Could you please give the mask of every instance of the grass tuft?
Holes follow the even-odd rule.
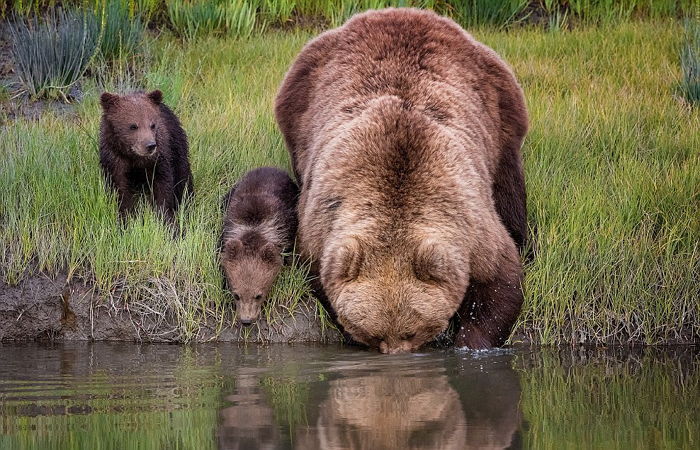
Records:
[[[23,20],[18,18],[8,25],[12,39],[12,52],[22,89],[35,98],[42,97],[60,97],[67,101],[69,89],[80,79],[93,57],[99,40],[98,24],[91,13],[72,10],[56,10],[43,20],[34,18]]]
[[[453,2],[453,10],[457,19],[464,27],[469,28],[481,26],[503,27],[509,25],[518,20],[522,19],[520,15],[528,4],[529,0],[505,0],[501,1],[481,0],[466,0],[461,2]]]
[[[137,52],[143,40],[145,31],[145,24],[142,20],[140,14],[134,13],[130,7],[129,2],[122,0],[107,0],[103,5],[102,10],[98,10],[98,14],[103,14],[100,19],[102,30],[102,37],[100,43],[100,52],[102,57],[107,60],[115,60]]]
[[[256,26],[257,12],[255,5],[245,0],[234,0],[230,1],[216,0],[188,1],[178,0],[167,0],[167,10],[171,26],[178,35],[189,41],[206,35],[227,35],[233,37],[249,37],[252,33]]]
[[[681,62],[682,74],[681,89],[687,101],[692,104],[700,104],[700,22],[688,20],[685,27],[686,35],[686,40],[683,46],[681,54]]]

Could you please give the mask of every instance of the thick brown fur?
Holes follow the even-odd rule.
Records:
[[[186,194],[193,195],[193,182],[189,163],[187,137],[177,117],[162,101],[161,91],[153,91],[149,93],[135,93],[123,96],[107,93],[100,95],[103,112],[100,133],[100,162],[107,184],[116,191],[120,216],[123,220],[132,213],[139,195],[143,193],[169,223],[173,221],[175,212]]]
[[[507,65],[492,50],[474,40],[454,22],[430,12],[413,9],[389,9],[357,15],[340,28],[324,33],[306,45],[288,72],[276,99],[276,117],[286,141],[301,191],[299,202],[299,243],[302,253],[311,259],[338,321],[356,340],[389,353],[415,350],[445,329],[450,318],[460,309],[461,325],[455,344],[480,349],[504,343],[520,311],[522,271],[518,251],[526,239],[525,191],[520,148],[527,129],[527,114],[521,89]]]
[[[248,172],[231,190],[224,199],[225,216],[220,242],[220,262],[225,281],[235,300],[238,317],[246,326],[256,320],[269,291],[283,264],[282,253],[292,249],[297,229],[296,204],[299,190],[286,172],[272,167],[262,167]]]

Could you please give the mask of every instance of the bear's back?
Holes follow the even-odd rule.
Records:
[[[236,233],[248,229],[257,228],[272,241],[278,245],[283,241],[288,246],[296,231],[297,226],[296,213],[296,202],[298,194],[298,188],[286,173],[280,169],[269,167],[261,167],[248,172],[234,187],[226,199],[226,208],[225,231]]]

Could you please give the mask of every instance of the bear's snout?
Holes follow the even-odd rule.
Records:
[[[400,341],[390,344],[385,341],[381,341],[379,347],[380,352],[384,354],[394,354],[407,353],[413,351],[411,343],[407,340],[400,340]]]
[[[148,153],[150,154],[154,153],[157,147],[157,146],[156,142],[152,142],[148,142],[145,146]]]
[[[260,305],[255,302],[242,301],[238,302],[236,306],[240,323],[245,326],[249,325],[256,321],[260,313]]]

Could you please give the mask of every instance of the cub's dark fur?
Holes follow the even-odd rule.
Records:
[[[187,137],[177,117],[162,101],[162,93],[157,90],[149,93],[135,93],[123,96],[107,93],[101,94],[101,103],[103,111],[100,134],[100,164],[108,185],[117,192],[120,218],[124,219],[132,212],[139,195],[142,191],[169,223],[173,221],[174,213],[183,199],[183,194],[194,195],[193,184],[188,157],[188,146]]]
[[[248,172],[231,190],[224,199],[225,216],[220,243],[220,262],[228,287],[233,294],[239,319],[246,325],[251,323],[256,319],[272,285],[283,265],[282,253],[292,248],[297,230],[296,204],[298,195],[298,188],[286,172],[272,167],[262,167]]]

